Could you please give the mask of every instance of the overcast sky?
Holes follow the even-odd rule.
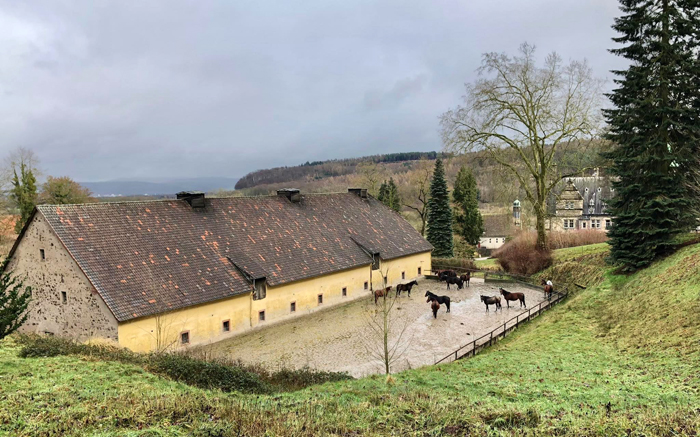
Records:
[[[623,61],[606,52],[613,45],[611,25],[619,11],[616,0],[306,1],[189,0],[141,1],[0,0],[0,152],[4,155],[19,145],[36,151],[45,173],[56,176],[68,175],[79,181],[211,176],[239,177],[258,168],[297,164],[307,161],[391,152],[439,150],[438,115],[460,102],[465,83],[474,80],[482,52],[493,51],[514,53],[524,40],[536,45],[540,56],[555,50],[565,59],[587,59],[598,76],[611,80],[610,69],[620,67]]]

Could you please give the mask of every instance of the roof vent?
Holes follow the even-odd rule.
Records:
[[[178,200],[184,200],[193,208],[205,208],[205,196],[204,192],[188,191],[177,192],[176,196]]]
[[[363,199],[365,199],[368,197],[367,194],[367,189],[361,188],[348,188],[348,193],[350,193],[354,194]]]
[[[285,197],[293,203],[300,203],[301,199],[300,189],[288,188],[283,189],[277,190],[277,195],[280,197]]]

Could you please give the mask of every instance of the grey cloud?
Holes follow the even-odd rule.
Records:
[[[473,80],[483,51],[514,51],[523,40],[536,44],[542,55],[555,49],[565,58],[586,58],[599,76],[610,77],[608,70],[621,67],[622,61],[609,54],[612,19],[618,12],[615,1],[512,0],[408,2],[404,1],[200,2],[177,0],[147,2],[54,0],[19,2],[0,0],[0,149],[3,154],[17,146],[31,147],[41,158],[45,173],[87,180],[213,176],[237,177],[257,168],[373,153],[440,149],[436,117],[459,101],[465,83]]]

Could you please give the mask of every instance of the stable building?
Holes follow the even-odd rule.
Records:
[[[11,250],[7,267],[33,288],[28,320],[20,330],[71,337],[76,339],[107,338],[137,352],[210,343],[241,332],[370,295],[372,289],[388,284],[392,285],[418,278],[431,269],[431,245],[401,216],[358,188],[335,194],[303,194],[292,188],[267,197],[206,198],[202,193],[179,192],[177,200],[170,200],[38,206]]]

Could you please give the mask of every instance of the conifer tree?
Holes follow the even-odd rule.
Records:
[[[22,281],[13,276],[11,273],[5,272],[0,275],[0,340],[13,332],[21,326],[26,320],[28,316],[27,310],[31,297],[31,288],[24,286]],[[0,266],[0,269],[4,270],[6,262]]]
[[[400,212],[402,203],[398,188],[393,179],[394,178],[390,178],[388,185],[388,206],[397,212]]]
[[[463,166],[460,168],[455,181],[453,195],[453,200],[455,204],[455,231],[468,243],[472,245],[478,244],[481,236],[484,231],[483,223],[483,219],[478,209],[478,200],[476,180],[471,170]]]
[[[609,95],[614,107],[604,111],[611,131],[607,137],[618,146],[605,156],[613,161],[611,172],[617,178],[614,183],[615,195],[610,204],[614,222],[613,228],[609,231],[612,261],[620,264],[623,271],[631,272],[649,265],[654,259],[670,251],[674,235],[687,231],[693,221],[688,182],[700,142],[700,126],[697,122],[700,117],[700,88],[696,85],[700,72],[697,50],[700,44],[696,34],[700,28],[697,1],[677,0],[621,0],[621,9],[625,15],[616,19],[613,28],[621,34],[615,41],[625,46],[610,51],[629,60],[631,65],[625,70],[615,71],[617,88]]]
[[[34,175],[32,169],[27,166],[23,163],[20,164],[20,176],[15,169],[12,183],[12,187],[10,195],[16,204],[20,212],[20,217],[17,221],[15,227],[16,234],[20,232],[32,213],[37,201],[37,193],[36,180]]]
[[[430,193],[431,197],[429,201],[428,208],[427,239],[434,247],[433,255],[437,257],[453,257],[453,247],[452,210],[450,204],[448,188],[446,183],[444,166],[441,159],[436,159],[435,168],[430,188]]]

